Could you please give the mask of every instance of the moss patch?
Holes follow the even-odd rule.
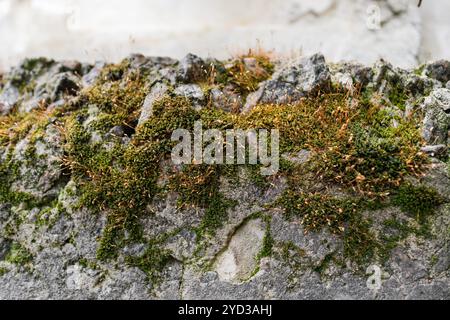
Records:
[[[431,215],[438,206],[444,203],[444,199],[433,189],[422,185],[414,186],[410,183],[404,183],[397,191],[392,200],[393,204],[401,208],[401,210],[411,215],[420,223],[424,223],[429,215]]]
[[[19,243],[15,242],[12,245],[10,250],[5,259],[5,261],[22,266],[24,266],[31,262],[33,257],[32,256],[30,252],[23,246]]]
[[[139,268],[146,273],[147,276],[153,285],[157,284],[160,281],[162,269],[169,263],[171,259],[170,255],[170,251],[166,250],[160,248],[156,243],[150,242],[146,250],[142,256],[138,257],[128,257],[127,260],[128,264]]]

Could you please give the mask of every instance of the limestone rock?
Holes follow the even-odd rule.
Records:
[[[328,66],[326,65],[324,55],[317,54],[312,56],[303,58],[291,65],[289,65],[278,71],[268,81],[261,83],[259,90],[257,92],[250,94],[244,107],[244,112],[248,112],[258,103],[276,104],[289,103],[297,101],[301,98],[320,90],[327,90],[330,83],[331,77]]]

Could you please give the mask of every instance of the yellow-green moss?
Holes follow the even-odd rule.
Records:
[[[129,265],[137,267],[144,271],[151,282],[154,285],[158,284],[161,277],[161,273],[163,269],[171,260],[170,251],[160,248],[156,243],[150,242],[147,248],[142,256],[136,257],[127,257],[127,262]]]
[[[19,243],[15,242],[12,245],[10,250],[5,259],[5,261],[22,266],[24,266],[31,262],[33,257],[32,256],[30,252],[23,246]]]

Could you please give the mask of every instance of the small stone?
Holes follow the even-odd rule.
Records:
[[[244,108],[244,112],[249,112],[257,103],[270,104],[280,104],[296,102],[307,95],[319,90],[327,90],[331,82],[331,75],[328,66],[326,65],[324,56],[320,54],[316,54],[309,57],[303,58],[296,62],[285,67],[279,71],[273,74],[271,79],[260,84],[258,91],[248,97]]]
[[[423,120],[422,136],[429,145],[447,144],[448,132],[450,128],[450,90],[445,88],[440,88],[431,92],[431,93],[425,100],[422,106],[423,111],[425,112],[425,116]]]
[[[237,282],[244,280],[250,276],[257,266],[258,261],[256,258],[262,246],[262,243],[265,232],[265,227],[263,221],[260,219],[255,219],[249,221],[239,229],[236,232],[231,239],[226,250],[220,254],[215,265],[215,269],[219,277],[222,281]]]
[[[8,83],[3,89],[3,90],[0,94],[0,115],[5,115],[9,113],[17,102],[18,102],[19,98],[19,90],[15,87]]]
[[[221,90],[219,88],[215,88],[211,89],[210,93],[210,97],[212,102],[212,105],[216,108],[224,110],[228,112],[237,111],[242,110],[242,101],[240,96],[234,92],[231,88],[226,87]]]
[[[431,78],[435,79],[445,84],[446,83],[450,80],[450,62],[445,60],[440,60],[438,61],[437,61],[427,65],[425,69],[426,71],[426,75]]]
[[[185,97],[191,100],[203,101],[204,99],[204,95],[202,90],[200,86],[199,85],[191,84],[187,84],[185,85],[181,85],[177,87],[174,91],[175,95]]]
[[[205,62],[199,57],[195,55],[189,53],[179,62],[178,73],[177,79],[182,82],[186,83],[190,83],[197,82],[205,78],[207,74],[207,66]]]
[[[4,259],[8,253],[11,247],[11,241],[8,240],[4,238],[0,237],[0,261],[4,260]]]
[[[101,73],[101,71],[106,65],[106,63],[101,61],[97,62],[96,62],[92,69],[86,74],[82,77],[82,85],[85,87],[87,87],[94,84],[95,81],[97,80]]]
[[[446,145],[441,145],[443,144],[439,145],[428,145],[424,147],[421,148],[421,151],[431,156],[432,157],[436,157],[445,156],[447,152],[447,148]]]
[[[287,160],[294,163],[299,164],[303,164],[307,162],[311,157],[311,152],[307,150],[303,149],[298,152],[299,153],[293,154],[283,154],[282,157]]]
[[[162,99],[165,95],[169,89],[167,85],[161,82],[156,82],[151,89],[149,94],[147,95],[145,99],[141,110],[141,114],[139,119],[138,124],[139,125],[143,124],[146,121],[153,115],[153,104],[158,100]]]
[[[125,135],[125,131],[123,127],[123,126],[118,125],[120,126],[115,126],[109,130],[111,131],[107,132],[111,135],[118,137],[123,137]]]

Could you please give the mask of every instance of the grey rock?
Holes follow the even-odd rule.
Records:
[[[236,111],[240,111],[242,108],[242,100],[240,96],[234,92],[233,92],[232,88],[226,87],[222,89],[216,88],[212,88],[210,92],[210,97],[213,107],[224,110],[228,112]]]
[[[445,145],[428,145],[421,148],[421,151],[426,153],[432,157],[436,157],[445,156],[447,153],[447,146]]]
[[[316,54],[312,56],[303,58],[298,61],[283,68],[273,74],[272,78],[260,84],[260,88],[254,93],[250,94],[244,107],[244,112],[248,112],[258,103],[268,103],[279,104],[296,102],[301,98],[306,96],[319,90],[327,90],[331,80],[331,75],[328,67],[325,62],[325,58],[320,54]]]
[[[381,287],[375,291],[367,286],[368,274],[344,255],[347,242],[325,229],[315,232],[305,230],[302,217],[286,217],[283,209],[272,205],[288,188],[289,178],[282,175],[269,177],[265,186],[257,184],[252,173],[240,166],[232,177],[223,175],[217,186],[222,195],[232,203],[224,214],[223,222],[211,235],[202,229],[208,211],[203,207],[179,206],[180,195],[174,192],[159,195],[151,201],[138,217],[142,230],[142,240],[131,242],[120,248],[117,259],[102,261],[97,256],[101,238],[108,225],[109,210],[93,213],[90,208],[80,207],[80,191],[77,178],[64,175],[60,166],[67,156],[64,147],[66,139],[56,116],[39,129],[44,134],[38,140],[26,135],[13,144],[0,146],[0,161],[5,161],[10,151],[18,170],[10,190],[30,193],[40,204],[0,201],[0,268],[7,271],[0,276],[0,299],[341,299],[450,299],[449,283],[450,275],[450,207],[448,203],[442,205],[428,219],[430,236],[419,236],[413,233],[399,242],[384,264],[375,258],[366,263],[379,265],[382,272]],[[443,83],[424,74],[419,76],[381,61],[371,68],[354,63],[331,64],[327,66],[322,56],[315,55],[280,69],[255,92],[248,96],[248,103],[286,103],[286,92],[295,101],[319,89],[325,90],[331,81],[352,87],[368,87],[383,95],[388,95],[395,84],[410,91],[420,104],[424,114],[423,131],[428,144],[421,150],[431,155],[427,172],[419,181],[435,189],[444,199],[449,199],[450,177],[447,163],[442,161],[448,151],[450,89],[442,87]],[[145,71],[150,92],[142,107],[139,125],[151,117],[154,102],[168,94],[188,97],[197,106],[207,105],[229,111],[242,110],[241,98],[228,86],[214,86],[206,95],[196,81],[205,62],[191,54],[182,63],[170,58],[133,55],[127,58],[131,68],[123,72]],[[92,85],[100,74],[101,66],[81,65],[74,61],[60,63],[37,60],[27,62],[5,75],[2,95],[6,88],[19,88],[15,85],[23,80],[36,82],[36,86],[13,95],[14,103],[24,111],[42,98],[49,103],[49,110],[62,107],[71,94],[79,96],[79,88]],[[135,129],[116,125],[106,135],[92,128],[102,111],[95,105],[82,105],[82,112],[74,120],[91,135],[91,143],[99,143],[99,151],[113,147],[118,143],[129,143]],[[415,219],[394,206],[361,213],[372,221],[371,232],[397,238],[402,231],[385,225],[387,219],[396,219],[406,226],[419,227]],[[168,262],[160,272],[158,281],[154,282],[146,275],[147,269],[129,265],[129,257],[142,257],[151,239],[159,248],[168,252]],[[30,253],[31,259],[24,265],[4,261],[13,243],[18,243]],[[301,150],[281,156],[295,165],[303,165],[311,158],[311,151]],[[161,170],[168,175],[181,168],[174,167],[168,158],[160,163]],[[271,256],[259,256],[268,232],[270,232]],[[338,196],[345,195],[339,188],[328,188],[325,192]],[[255,59],[248,58],[243,61],[250,71],[255,65]],[[165,175],[157,183],[162,189],[168,183]],[[392,3],[392,9],[402,15],[403,10],[399,5]],[[29,158],[30,149],[37,157]],[[388,106],[390,112],[401,113]],[[419,180],[409,176],[413,184]],[[125,238],[129,240],[129,232],[125,232]]]
[[[204,60],[197,56],[189,53],[184,58],[180,60],[177,73],[177,80],[186,83],[192,83],[200,81],[206,77],[207,70],[207,66]]]
[[[83,87],[87,87],[93,85],[97,79],[98,79],[101,74],[101,70],[106,66],[106,62],[99,61],[94,64],[94,65],[90,70],[90,71],[83,76],[81,80]]]
[[[7,83],[3,89],[0,94],[0,115],[5,115],[9,113],[19,100],[19,90],[10,83]]]
[[[352,84],[356,86],[363,87],[367,86],[373,79],[374,73],[372,68],[355,62],[344,62],[337,65],[331,65],[331,72],[333,77],[339,75],[341,76],[336,78],[347,79],[344,83],[348,83],[350,79]],[[342,81],[338,81],[338,82],[342,84]]]
[[[187,98],[192,100],[203,101],[204,99],[204,94],[200,86],[199,85],[191,84],[184,84],[186,85],[181,85],[176,88],[175,87],[174,94],[178,96],[183,96]]]
[[[450,126],[450,89],[440,88],[431,92],[430,96],[426,98],[424,102],[421,106],[425,113],[423,124],[422,134],[427,143],[433,145],[444,144],[448,144],[448,133]]]
[[[123,137],[125,135],[125,131],[123,127],[124,126],[114,126],[114,127],[110,129],[109,134],[116,137]]]
[[[175,88],[174,93],[177,96],[181,96],[186,98],[190,100],[198,110],[201,106],[205,101],[205,97],[202,89],[199,85],[193,84],[185,84],[179,86]]]
[[[169,89],[169,87],[165,84],[160,82],[156,82],[151,89],[149,94],[147,95],[145,99],[141,110],[141,114],[137,125],[141,125],[151,117],[153,113],[153,105],[157,100],[161,99],[165,96]]]
[[[10,241],[7,239],[0,237],[0,261],[4,260],[7,255],[8,254],[11,247],[11,241]]]
[[[444,60],[440,60],[426,65],[425,70],[425,74],[429,77],[437,80],[445,84],[449,81],[450,81],[450,61]]]
[[[50,71],[39,76],[35,81],[36,84],[30,97],[21,104],[19,111],[24,112],[28,112],[40,106],[44,102],[50,104],[68,96],[75,96],[81,88],[81,81],[78,75],[70,71],[60,71],[63,70],[69,70],[60,64],[57,64],[52,67]]]

